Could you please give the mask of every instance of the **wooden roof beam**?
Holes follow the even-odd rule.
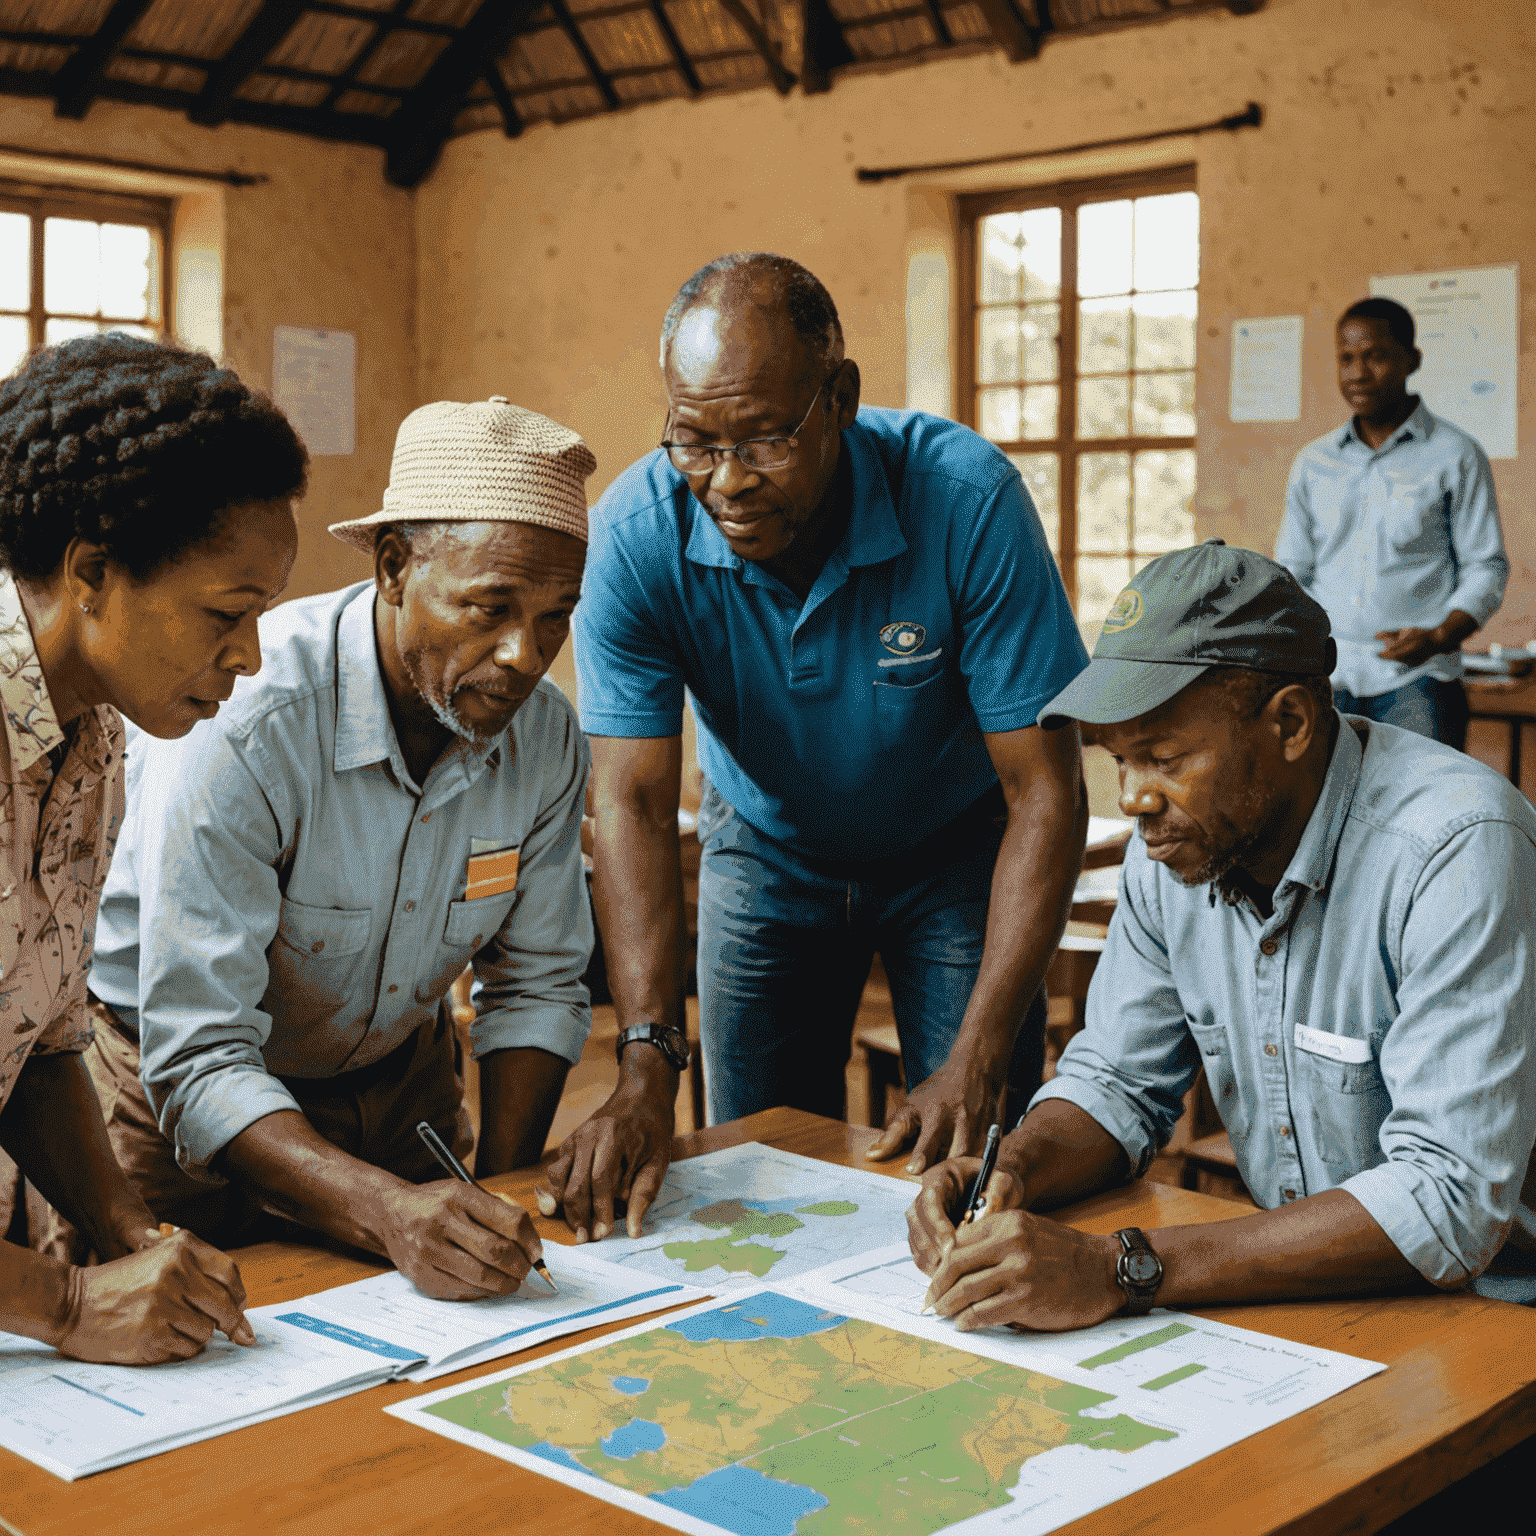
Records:
[[[807,94],[823,93],[831,89],[834,68],[856,62],[856,56],[849,45],[838,18],[828,0],[803,0],[803,59],[801,75],[802,90]]]
[[[942,9],[937,0],[924,0],[926,12],[939,46],[947,48],[953,45],[953,36],[949,30]]]
[[[149,8],[153,0],[116,0],[89,40],[81,44],[57,72],[55,78],[55,114],[60,117],[76,119],[84,118],[101,85],[114,52]]]
[[[360,70],[369,62],[391,32],[389,22],[402,17],[409,11],[412,0],[396,0],[388,16],[380,14],[373,31],[341,73],[334,79],[326,96],[318,105],[318,110],[327,111],[333,109],[340,98],[355,86]]]
[[[1042,25],[1038,30],[1027,22],[1011,0],[975,0],[993,37],[1011,62],[1022,62],[1037,57],[1043,36],[1051,25],[1042,13]],[[1043,0],[1040,9],[1045,12]]]
[[[787,94],[795,82],[795,77],[784,65],[766,32],[757,18],[742,0],[719,0],[720,5],[745,33],[766,66],[775,89],[782,95]]]
[[[304,0],[266,0],[242,33],[211,71],[188,114],[192,121],[205,126],[218,126],[229,118],[231,104],[240,88],[293,28],[306,8]]]
[[[484,71],[483,77],[500,112],[505,137],[514,138],[520,135],[524,126],[512,96],[501,73],[497,61],[491,60]]]
[[[649,0],[649,8],[672,57],[675,69],[683,81],[687,94],[691,97],[698,97],[702,92],[702,85],[693,62],[682,45],[665,10],[664,0]]]
[[[609,75],[598,62],[576,21],[563,0],[546,0],[554,15],[577,53],[609,111],[621,106],[621,101]]]
[[[389,121],[385,177],[395,186],[413,187],[431,170],[469,91],[503,53],[513,37],[527,22],[540,0],[486,0],[461,29],[458,37],[443,50]]]

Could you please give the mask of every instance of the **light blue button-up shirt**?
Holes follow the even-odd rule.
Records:
[[[1339,651],[1334,683],[1362,698],[1378,696],[1426,675],[1448,681],[1462,673],[1460,653],[1438,656],[1414,668],[1381,659],[1377,631],[1436,626],[1457,608],[1484,625],[1502,603],[1508,569],[1489,459],[1474,439],[1421,404],[1381,447],[1373,450],[1358,437],[1353,422],[1305,447],[1293,463],[1275,556],[1327,612]]]
[[[1425,1278],[1448,1289],[1476,1278],[1504,1249],[1496,1268],[1536,1276],[1536,1218],[1523,1192],[1536,1134],[1536,969],[1529,901],[1536,886],[1536,811],[1507,781],[1458,752],[1397,728],[1344,716],[1320,797],[1265,919],[1249,904],[1231,906],[1207,887],[1186,888],[1132,839],[1122,874],[1121,895],[1088,996],[1086,1026],[1063,1052],[1056,1076],[1035,1098],[1074,1102],[1121,1142],[1137,1174],[1169,1139],[1186,1091],[1202,1065],[1248,1189],[1266,1209],[1330,1188],[1348,1189]]]
[[[375,648],[373,583],[284,604],[261,620],[263,671],[238,683],[231,702],[181,740],[129,737],[126,820],[101,903],[90,988],[140,1031],[142,1076],[152,1104],[183,1168],[205,1178],[213,1155],[258,1118],[298,1106],[276,1075],[322,1079],[378,1061],[426,1022],[457,975],[472,961],[480,984],[473,1051],[535,1046],[575,1062],[590,1028],[590,1006],[582,978],[593,940],[579,845],[588,753],[569,703],[546,678],[489,749],[455,741],[418,786],[410,777],[395,736]],[[465,900],[471,842],[521,850],[515,891]]]

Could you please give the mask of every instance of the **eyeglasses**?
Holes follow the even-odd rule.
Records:
[[[681,473],[688,475],[712,472],[726,454],[732,454],[745,470],[764,471],[782,468],[790,462],[798,445],[798,434],[808,420],[827,381],[823,380],[802,419],[790,435],[748,439],[735,444],[700,444],[663,441],[658,445],[666,450],[673,466]]]

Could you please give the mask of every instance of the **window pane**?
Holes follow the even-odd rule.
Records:
[[[1030,385],[1023,390],[1022,412],[1023,418],[1021,436],[1024,440],[1036,441],[1056,438],[1058,429],[1059,391],[1056,385]]]
[[[1123,377],[1081,379],[1078,388],[1078,437],[1085,438],[1124,437],[1128,435],[1130,381]]]
[[[24,214],[0,212],[0,309],[27,310],[30,304],[30,218]]]
[[[1129,301],[1123,299],[1083,301],[1079,307],[1079,370],[1088,373],[1127,372],[1130,368],[1131,312]]]
[[[1131,287],[1132,257],[1132,202],[1126,201],[1085,204],[1078,212],[1078,292],[1085,297],[1128,292]]]
[[[1077,527],[1078,549],[1087,552],[1128,551],[1131,547],[1130,503],[1131,483],[1130,453],[1085,453],[1078,458]]]
[[[1014,441],[1020,438],[1021,410],[1020,391],[1011,388],[986,390],[979,393],[978,419],[982,435],[994,441]]]
[[[1059,508],[1059,459],[1054,453],[1010,455],[1011,461],[1018,469],[1039,515],[1049,545],[1054,555],[1059,551],[1060,513]]]
[[[1078,623],[1085,645],[1092,650],[1110,608],[1132,574],[1130,561],[1124,558],[1081,557],[1077,561],[1077,613]]]
[[[1185,192],[1137,199],[1135,205],[1135,246],[1134,283],[1137,290],[1190,288],[1198,281],[1199,253],[1199,207],[1197,193]]]
[[[50,217],[45,222],[44,245],[45,273],[45,308],[51,312],[94,314],[100,311],[100,226],[94,222]]]
[[[1057,208],[1040,208],[1018,214],[1022,252],[1023,296],[1029,300],[1054,299],[1060,294],[1060,277],[1061,211]]]
[[[1195,291],[1183,291],[1150,295],[1139,295],[1133,300],[1135,341],[1134,350],[1135,366],[1139,369],[1170,368],[1192,368],[1195,363],[1195,341],[1197,302]]]
[[[1133,547],[1138,554],[1151,554],[1184,547],[1195,542],[1195,529],[1192,505],[1196,474],[1195,450],[1142,451],[1136,455],[1133,472],[1135,496],[1134,536]]]
[[[1195,435],[1194,391],[1195,377],[1193,372],[1139,375],[1135,377],[1132,415],[1135,434],[1149,436],[1191,436]]]
[[[1020,345],[1020,312],[1014,308],[982,309],[978,314],[977,365],[977,381],[981,383],[1011,382],[1022,378],[1022,359]]]
[[[25,316],[0,316],[0,378],[8,377],[23,360],[29,348],[29,322]]]
[[[45,325],[45,344],[52,345],[77,337],[97,334],[99,329],[96,322],[90,320],[56,319],[49,318]]]
[[[1055,207],[993,215],[979,221],[978,298],[984,303],[1056,298],[1060,285],[1060,210]]]
[[[1057,378],[1059,360],[1058,339],[1060,327],[1060,315],[1059,304],[1032,304],[1023,311],[1021,330],[1025,377],[1033,381],[1049,381]]]
[[[154,253],[150,229],[140,226],[107,223],[101,226],[100,243],[101,275],[101,312],[105,315],[130,319],[148,318],[157,312]]]

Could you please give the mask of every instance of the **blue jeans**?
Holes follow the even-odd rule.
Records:
[[[1003,826],[987,826],[962,857],[920,873],[914,881],[883,866],[872,880],[837,876],[752,827],[710,786],[698,815],[702,852],[699,893],[698,983],[704,1072],[711,1122],[717,1124],[781,1104],[840,1119],[844,1112],[844,1076],[854,1019],[875,952],[880,953],[889,982],[907,1083],[921,1083],[946,1061],[956,1038],[981,962],[992,876]],[[1008,1109],[1019,1115],[1040,1081],[1046,1013],[1043,993],[1024,1011],[1010,1067]]]
[[[1423,675],[1400,688],[1370,697],[1359,697],[1343,689],[1334,689],[1335,706],[1342,712],[1397,726],[1464,751],[1469,717],[1469,705],[1465,689],[1460,681],[1446,681]]]

